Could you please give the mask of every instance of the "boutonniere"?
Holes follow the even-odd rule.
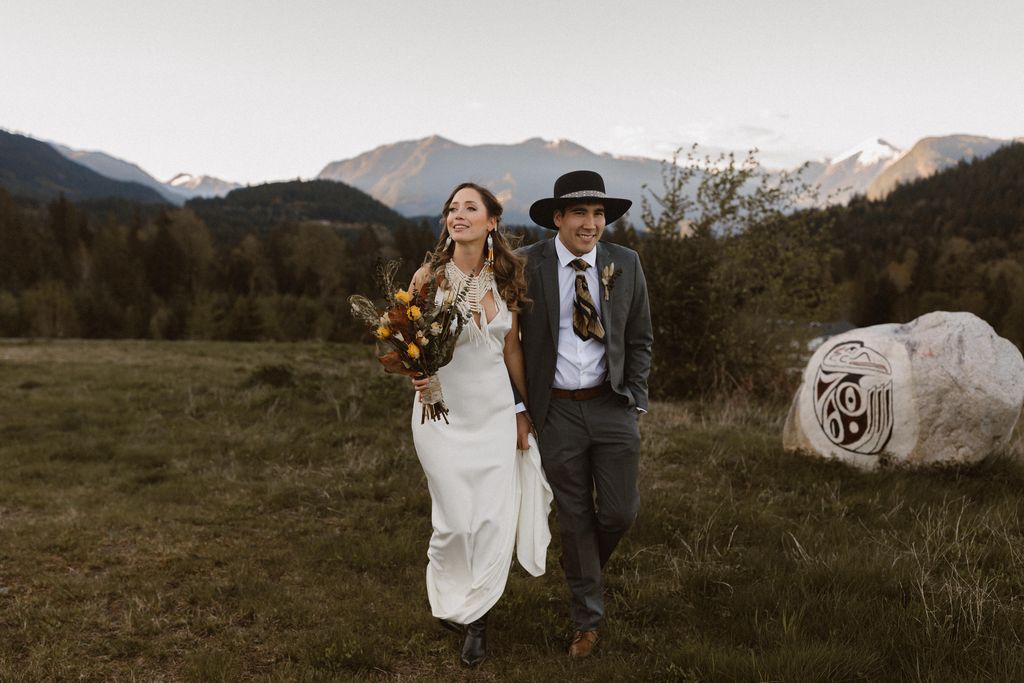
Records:
[[[622,271],[616,268],[614,263],[610,263],[602,269],[601,276],[601,281],[604,287],[604,300],[609,301],[610,292],[614,285],[615,281]]]

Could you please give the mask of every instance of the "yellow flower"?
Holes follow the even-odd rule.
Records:
[[[404,305],[408,305],[411,301],[412,298],[410,293],[405,290],[398,290],[395,295],[395,300]]]
[[[417,359],[420,355],[420,350],[418,346],[414,343],[409,343],[407,349],[407,355],[413,359]]]
[[[380,325],[375,329],[375,334],[378,339],[384,339],[390,336],[391,332],[390,328],[384,325]]]
[[[407,311],[407,315],[409,319],[414,321],[419,319],[421,316],[421,312],[419,306],[411,306]]]

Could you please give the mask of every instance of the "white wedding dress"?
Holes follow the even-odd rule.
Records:
[[[426,476],[432,501],[432,534],[429,545],[426,579],[428,597],[434,617],[464,624],[477,620],[497,602],[505,587],[514,552],[520,564],[534,577],[544,573],[547,547],[551,537],[547,521],[553,494],[544,476],[536,444],[531,434],[529,450],[519,452],[516,447],[516,422],[512,389],[503,356],[504,338],[511,328],[511,314],[492,284],[497,311],[489,323],[481,313],[479,325],[470,318],[457,341],[452,361],[438,372],[445,401],[449,409],[448,425],[442,420],[421,422],[422,405],[415,399],[412,414],[414,446]]]

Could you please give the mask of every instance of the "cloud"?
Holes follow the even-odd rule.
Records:
[[[693,143],[699,145],[699,154],[714,156],[723,153],[745,154],[748,150],[757,149],[761,164],[771,168],[793,168],[806,161],[825,158],[827,151],[812,146],[790,136],[784,129],[788,114],[765,111],[760,112],[756,122],[736,122],[721,120],[692,121],[672,128],[653,129],[647,126],[618,123],[609,129],[605,140],[598,144],[598,149],[619,155],[642,156],[663,159],[671,158],[673,153],[681,149],[685,152]]]

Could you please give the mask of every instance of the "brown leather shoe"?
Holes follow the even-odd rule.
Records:
[[[569,649],[569,656],[572,658],[582,658],[589,657],[596,648],[599,638],[599,632],[595,629],[588,631],[576,631],[571,645]]]

